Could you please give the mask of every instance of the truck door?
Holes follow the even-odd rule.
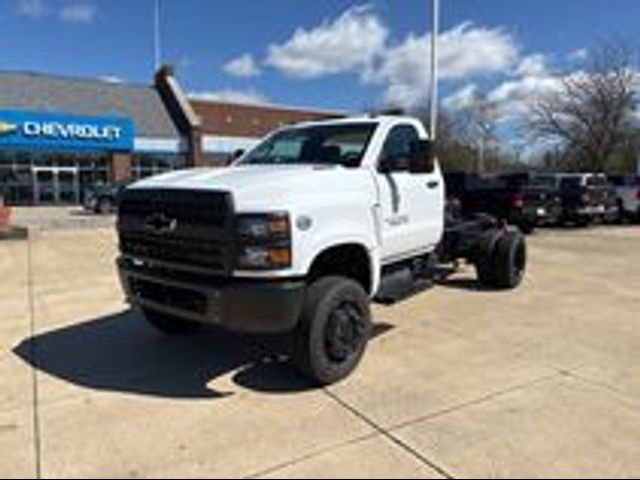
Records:
[[[441,239],[444,219],[444,187],[439,168],[430,173],[413,174],[409,172],[411,153],[415,144],[420,138],[417,130],[412,124],[397,125],[390,130],[383,146],[378,165],[377,178],[379,193],[379,224],[381,229],[382,251],[383,263],[388,263],[432,250]]]

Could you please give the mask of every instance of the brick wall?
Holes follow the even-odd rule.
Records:
[[[237,104],[191,99],[191,104],[202,122],[202,134],[235,137],[261,137],[281,126],[300,122],[338,118],[345,116],[337,112],[327,112],[297,109],[290,109],[285,107],[254,105]]]

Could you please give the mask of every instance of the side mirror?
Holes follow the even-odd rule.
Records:
[[[244,155],[245,151],[244,149],[237,149],[231,154],[226,157],[223,162],[222,166],[227,167],[231,166],[234,162]]]
[[[434,142],[430,140],[418,140],[412,144],[412,153],[409,168],[410,173],[417,174],[431,173],[435,170],[436,162],[436,150]]]

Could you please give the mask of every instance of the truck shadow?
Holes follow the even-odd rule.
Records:
[[[140,313],[133,309],[116,314],[96,319],[26,339],[13,350],[16,355],[39,371],[79,386],[94,389],[170,398],[197,399],[213,399],[226,397],[234,393],[211,385],[229,375],[231,383],[244,388],[269,393],[294,393],[316,388],[296,371],[286,353],[290,349],[284,337],[245,337],[213,329],[204,329],[200,334],[184,337],[165,337],[147,326]],[[378,333],[384,333],[386,326],[377,328]]]

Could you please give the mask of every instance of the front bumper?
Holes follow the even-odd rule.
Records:
[[[297,323],[303,303],[305,285],[303,279],[267,280],[246,280],[189,274],[183,271],[152,267],[121,257],[117,262],[121,283],[128,301],[134,306],[161,312],[185,320],[215,325],[240,333],[264,334],[283,333],[292,330]]]
[[[608,211],[606,205],[596,205],[592,206],[586,206],[578,208],[576,211],[577,214],[583,216],[594,216],[605,215]]]

